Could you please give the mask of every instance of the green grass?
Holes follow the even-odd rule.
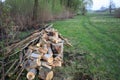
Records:
[[[99,15],[95,14],[91,14],[87,16],[77,16],[73,19],[65,20],[61,21],[57,21],[53,23],[56,29],[58,29],[59,32],[70,40],[73,45],[73,47],[71,48],[65,48],[66,53],[68,50],[69,54],[66,55],[68,56],[73,54],[73,57],[77,58],[75,59],[71,59],[69,60],[73,60],[71,66],[64,67],[65,71],[66,69],[66,74],[72,75],[68,73],[74,73],[74,75],[77,71],[79,74],[79,71],[82,72],[89,74],[93,77],[102,80],[107,80],[105,79],[116,80],[120,80],[120,61],[119,63],[120,57],[120,36],[119,38],[120,30],[120,19],[114,18],[108,15],[103,14]],[[84,52],[89,54],[85,55],[85,59],[80,62],[75,55],[84,53]],[[78,66],[80,64],[85,68],[81,69],[82,68],[77,69],[74,65]],[[67,56],[65,60],[68,60]],[[78,64],[77,62],[78,60]],[[82,65],[81,63],[82,61]],[[73,66],[73,70],[72,68]],[[88,67],[85,67],[86,66]]]

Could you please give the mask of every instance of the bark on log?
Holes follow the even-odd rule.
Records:
[[[40,79],[47,80],[52,80],[53,76],[53,71],[50,70],[50,69],[43,67],[42,67],[39,72],[38,78],[39,76]]]

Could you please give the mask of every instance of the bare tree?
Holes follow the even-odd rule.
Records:
[[[114,4],[113,0],[110,0],[109,5],[109,13],[111,14],[113,9],[115,8],[115,4]]]

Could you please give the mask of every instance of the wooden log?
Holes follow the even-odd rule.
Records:
[[[42,54],[38,54],[35,52],[33,53],[31,53],[30,56],[32,59],[39,59],[40,60],[42,56]]]
[[[49,40],[54,43],[58,43],[62,41],[60,38],[56,38],[55,36],[49,36]]]
[[[53,76],[53,71],[50,70],[50,69],[43,67],[42,67],[39,72],[38,78],[39,76],[40,79],[47,80],[52,80]]]
[[[44,40],[48,40],[49,38],[49,37],[45,31],[42,35],[42,38],[44,42],[46,42]]]
[[[33,68],[32,70],[31,68],[27,74],[27,79],[29,80],[33,80],[34,79],[37,72],[37,70]]]
[[[48,49],[46,49],[48,48],[44,49],[40,47],[39,47],[38,51],[41,53],[45,53],[43,54],[47,53]]]
[[[41,61],[41,66],[43,66],[49,69],[52,69],[52,66],[48,65],[50,64],[44,61]]]
[[[53,71],[50,71],[46,76],[46,80],[52,80],[53,76]]]
[[[48,49],[47,50],[47,45],[44,41],[44,43],[41,42],[37,45],[39,45],[39,49],[37,50],[41,53],[45,53],[43,54],[47,53]]]
[[[61,54],[63,53],[63,48],[64,48],[63,46],[63,42],[59,43],[56,43],[58,44],[52,43],[51,45],[53,46],[51,46],[54,53],[54,54],[58,54],[56,53]]]
[[[48,63],[52,63],[53,62],[53,58],[51,54],[46,54],[41,58],[44,60],[48,62]]]
[[[28,71],[33,68],[38,68],[36,67],[41,66],[41,62],[36,60],[35,58],[35,60],[31,61],[33,60],[27,60],[24,64],[25,69]]]
[[[56,67],[61,67],[62,66],[62,62],[60,61],[53,61],[53,65],[51,66],[55,67],[58,66]]]
[[[52,57],[53,55],[53,54],[50,44],[48,44],[48,55],[49,53]]]
[[[33,46],[29,46],[28,48],[34,51],[36,50],[36,51],[40,48]]]

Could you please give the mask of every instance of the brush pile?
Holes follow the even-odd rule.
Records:
[[[10,77],[14,74],[16,74],[17,75],[16,80],[18,80],[25,69],[27,72],[26,76],[28,80],[32,80],[36,78],[34,77],[37,76],[41,79],[46,80],[51,80],[53,77],[53,72],[52,70],[53,68],[58,66],[61,67],[63,62],[63,44],[71,45],[66,39],[61,36],[56,29],[52,28],[52,25],[48,25],[43,28],[34,32],[26,38],[19,42],[15,43],[10,46],[6,48],[7,52],[5,55],[7,57],[4,59],[9,59],[11,57],[17,55],[15,54],[19,54],[19,58],[13,61],[11,65],[7,70],[4,76],[8,76]],[[18,49],[17,51],[15,50]]]

